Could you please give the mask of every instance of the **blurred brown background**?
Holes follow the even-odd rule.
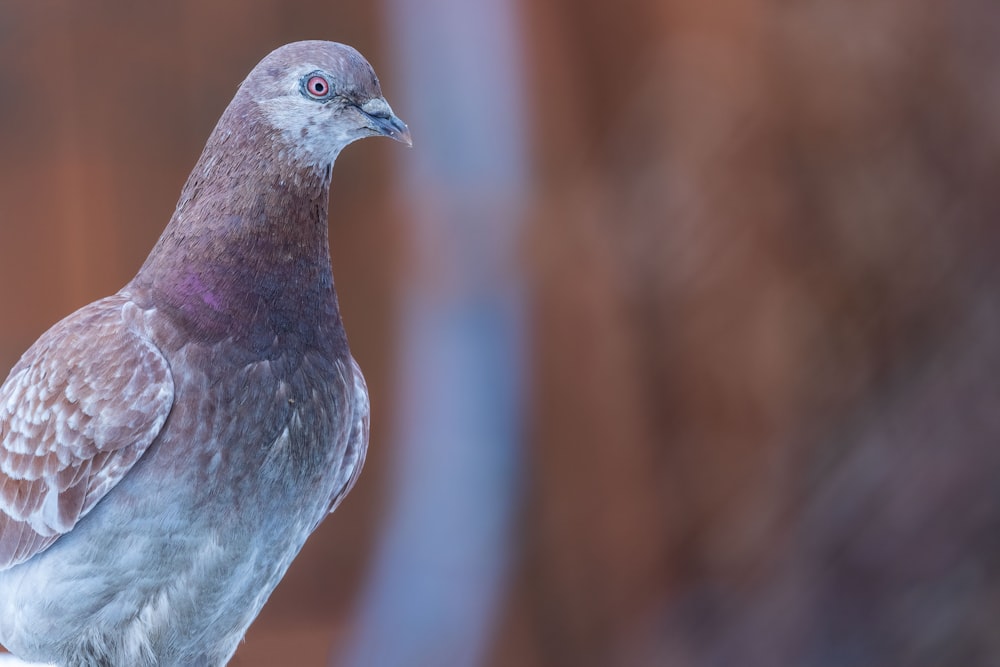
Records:
[[[550,0],[517,5],[525,54],[532,182],[520,254],[530,302],[529,422],[513,545],[515,563],[483,664],[537,666],[1000,664],[1000,311],[997,304],[1000,196],[1000,10],[986,2],[827,2],[628,0],[617,2]],[[374,63],[390,102],[401,83],[388,58],[387,8],[377,2],[64,2],[0,3],[0,373],[48,326],[80,305],[115,291],[133,275],[169,217],[181,185],[239,80],[270,48],[298,38],[328,38],[353,44]],[[339,158],[333,186],[332,254],[345,321],[376,405],[369,462],[358,488],[306,547],[238,652],[235,665],[321,665],[348,636],[385,505],[399,296],[407,274],[406,210],[393,165],[411,158],[389,142],[367,142]]]

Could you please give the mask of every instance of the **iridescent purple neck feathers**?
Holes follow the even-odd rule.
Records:
[[[131,286],[139,299],[144,297],[188,320],[193,330],[205,336],[217,336],[227,332],[263,336],[301,318],[321,325],[325,318],[339,324],[328,248],[327,209],[333,164],[344,146],[366,136],[387,136],[409,144],[409,132],[382,97],[378,81],[369,64],[352,47],[326,42],[302,42],[282,47],[265,58],[244,81],[210,137],[183,190],[172,219]]]

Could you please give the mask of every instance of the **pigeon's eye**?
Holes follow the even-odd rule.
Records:
[[[305,89],[309,96],[316,99],[322,99],[328,97],[330,90],[330,84],[326,78],[318,74],[314,74],[307,79],[305,83]]]

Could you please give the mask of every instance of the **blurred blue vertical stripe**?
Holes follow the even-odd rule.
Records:
[[[460,667],[480,664],[496,621],[514,551],[512,529],[520,479],[525,379],[524,304],[514,253],[528,189],[522,50],[515,4],[506,0],[389,0],[387,10],[396,82],[389,99],[414,132],[415,148],[403,161],[418,276],[403,289],[401,362],[397,378],[400,409],[392,452],[391,501],[353,636],[334,664],[358,667]],[[386,441],[375,434],[375,447]]]

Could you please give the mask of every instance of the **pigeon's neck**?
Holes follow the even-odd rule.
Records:
[[[188,326],[205,337],[240,336],[261,340],[264,345],[289,332],[300,338],[330,334],[319,329],[339,329],[340,323],[333,282],[328,243],[328,207],[331,164],[318,168],[294,165],[276,144],[277,136],[263,132],[232,133],[220,122],[185,186],[172,219],[132,284],[134,290],[148,295],[153,304],[174,313]],[[303,322],[314,323],[316,331],[301,331]]]

